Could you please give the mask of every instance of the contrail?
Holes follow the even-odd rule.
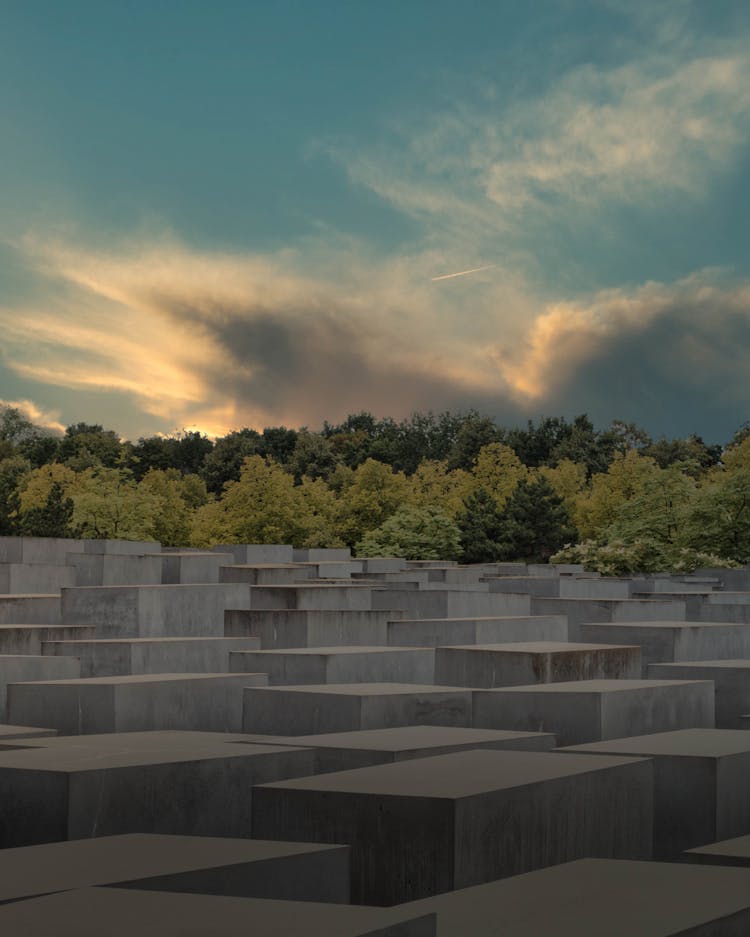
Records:
[[[430,281],[438,281],[467,275],[492,268],[497,266],[495,263],[490,265],[486,265],[458,272],[432,277]]]

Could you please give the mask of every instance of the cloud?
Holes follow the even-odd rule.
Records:
[[[36,426],[46,430],[55,435],[64,433],[66,427],[59,422],[60,412],[56,410],[46,410],[29,399],[13,400],[0,399],[0,406],[18,410],[22,415]]]

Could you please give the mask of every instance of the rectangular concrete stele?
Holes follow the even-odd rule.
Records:
[[[219,582],[244,582],[250,585],[291,585],[311,577],[312,570],[297,564],[236,564],[221,566],[219,576]]]
[[[75,570],[75,581],[69,585],[78,586],[128,585],[161,584],[161,553],[144,555],[96,554],[68,554],[67,564]]]
[[[654,819],[654,855],[675,859],[686,849],[728,838],[750,833],[750,789],[747,780],[750,775],[750,732],[714,729],[688,729],[679,731],[617,739],[564,749],[591,754],[649,757],[654,760],[655,782]]]
[[[428,685],[381,683],[365,684],[337,684],[275,687],[249,687],[244,690],[243,732],[284,735],[301,735],[414,725],[470,726],[471,722],[471,691],[463,689]]]
[[[361,561],[363,565],[363,573],[396,573],[406,569],[406,561],[400,558],[386,557],[379,557],[375,558],[363,558]]]
[[[570,640],[593,640],[584,636],[582,628],[584,624],[596,622],[657,621],[685,621],[687,617],[685,602],[666,598],[630,599],[596,599],[532,597],[530,601],[530,614],[565,614],[568,618]],[[629,643],[621,640],[616,643]]]
[[[638,644],[641,648],[642,676],[648,676],[648,666],[653,663],[693,660],[729,659],[750,657],[750,624],[660,621],[642,621],[625,623],[591,623],[580,626],[582,637],[586,640],[604,643],[620,644],[625,643]]]
[[[43,595],[39,594],[0,595],[0,624],[46,624],[50,625],[61,624],[61,599],[60,594]]]
[[[210,584],[180,584],[62,589],[62,623],[96,624],[98,637],[177,637],[223,635],[224,611],[228,608],[248,608],[250,604],[250,587],[244,583]]]
[[[712,680],[715,687],[715,712],[717,728],[738,729],[748,728],[742,716],[750,711],[750,659],[743,660],[723,660],[685,661],[674,663],[650,664],[648,670],[649,678],[666,680],[676,679]]]
[[[479,687],[498,687],[597,679],[626,679],[640,676],[640,648],[636,646],[621,646],[543,641],[445,647],[437,647],[435,654],[435,682],[447,685]]]
[[[8,686],[7,722],[11,724],[50,726],[67,735],[173,729],[236,732],[241,729],[243,689],[248,686],[264,686],[267,681],[265,674],[208,674],[201,673],[122,676],[12,684]]]
[[[520,731],[546,731],[555,733],[561,746],[670,730],[695,727],[710,728],[714,727],[714,690],[711,681],[662,681],[621,679],[580,681],[473,691],[473,723],[474,727],[502,728]]]
[[[738,866],[750,869],[750,834],[729,839],[693,848],[685,851],[682,856],[683,860],[695,863],[728,866]]]
[[[156,541],[134,541],[114,539],[102,540],[89,539],[83,541],[85,553],[121,555],[141,555],[161,552],[161,544]]]
[[[515,593],[539,596],[556,597],[560,595],[560,579],[540,576],[535,577],[523,576],[486,577],[490,593]]]
[[[19,564],[0,564],[0,594],[47,594],[58,593],[62,587],[75,585],[75,570],[64,564],[36,564],[23,563]]]
[[[583,859],[503,880],[456,891],[400,906],[415,913],[433,911],[438,915],[440,937],[545,937],[552,934],[573,937],[672,937],[679,934],[694,937],[739,937],[750,932],[750,871],[700,867],[674,863],[600,859]]]
[[[346,561],[351,559],[351,551],[347,548],[302,548],[293,550],[293,562],[323,562]]]
[[[53,737],[57,735],[57,731],[53,729],[42,728],[38,727],[16,726],[0,724],[0,743],[12,742],[20,739],[24,740],[28,739]]]
[[[630,599],[632,585],[631,581],[625,579],[599,578],[561,577],[559,581],[559,595],[564,598],[611,599]]]
[[[0,563],[18,563],[65,564],[68,553],[75,552],[84,552],[85,542],[79,540],[60,538],[22,537],[5,536],[0,538]]]
[[[249,837],[251,832],[251,794],[253,784],[313,773],[315,753],[310,749],[258,744],[234,744],[229,736],[207,733],[152,732],[29,740],[24,748],[0,752],[0,848],[134,832]]]
[[[317,610],[259,609],[241,610],[229,609],[224,614],[224,635],[229,636],[258,635],[263,649],[363,645],[363,646],[386,645],[388,622],[399,614],[392,611],[349,610]]]
[[[349,848],[345,846],[285,843],[257,840],[134,833],[101,838],[54,843],[0,850],[0,903],[83,887],[110,885],[152,890],[338,903],[348,903],[350,890]]]
[[[410,590],[386,587],[374,589],[372,593],[372,607],[379,609],[401,609],[404,613],[404,617],[422,619],[479,617],[524,616],[532,614],[531,605],[532,599],[528,595],[510,594],[491,594],[486,591],[479,592],[466,589],[461,590],[453,588],[448,589]]]
[[[610,758],[604,771],[598,772],[596,759],[580,757],[558,765],[559,753],[475,750],[257,786],[254,791],[253,835],[262,838],[344,843],[352,845],[352,900],[357,903],[388,904],[411,900],[589,855],[608,857],[649,858],[651,853],[653,770],[649,760]]]
[[[280,563],[285,564],[294,563],[292,545],[266,544],[220,544],[213,547],[213,551],[221,553],[231,553],[236,564],[255,564]]]
[[[567,641],[567,619],[561,615],[545,616],[513,616],[466,618],[417,619],[396,619],[388,622],[388,644],[392,646],[442,646],[530,641]]]
[[[432,913],[416,918],[398,908],[359,908],[345,905],[194,894],[182,894],[105,886],[74,890],[6,904],[0,908],[0,929],[7,934],[43,937],[134,937],[185,937],[189,934],[216,937],[283,937],[421,937],[437,937],[436,920]]]
[[[338,646],[279,650],[239,651],[230,654],[230,670],[240,672],[259,672],[268,674],[268,685],[299,685],[304,684],[382,682],[427,684],[434,682],[435,651],[431,648],[393,648],[378,646]]]
[[[289,609],[350,610],[368,610],[372,608],[371,599],[372,590],[369,585],[355,583],[340,585],[298,583],[294,585],[270,586],[251,586],[251,609]]]
[[[234,563],[234,556],[230,553],[222,553],[215,551],[198,552],[194,551],[174,552],[161,554],[161,584],[220,583],[220,568]]]
[[[397,762],[474,749],[501,749],[525,751],[550,751],[555,745],[555,736],[549,733],[520,732],[426,725],[313,735],[291,736],[271,736],[253,735],[247,736],[248,740],[277,744],[311,747],[316,751],[316,774]]]
[[[72,625],[16,624],[5,624],[0,626],[0,654],[31,654],[38,655],[42,653],[42,644],[46,641],[53,641],[57,640],[70,641],[95,638],[95,625],[80,626]]]
[[[170,673],[221,673],[230,671],[230,652],[257,649],[260,645],[260,639],[256,637],[225,638],[221,637],[195,638],[153,638],[103,639],[71,641],[43,641],[42,646],[43,654],[51,656],[58,655],[79,657],[81,664],[81,677]]]
[[[9,684],[25,681],[74,678],[80,677],[80,661],[75,657],[60,657],[52,658],[43,656],[21,655],[0,655],[0,722],[5,722],[7,718],[7,689]],[[27,725],[43,725],[37,718],[29,721]]]

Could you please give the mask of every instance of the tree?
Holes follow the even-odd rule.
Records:
[[[563,500],[569,513],[573,518],[577,504],[586,483],[586,469],[583,465],[575,463],[568,459],[563,459],[555,467],[541,466],[537,471],[539,477],[544,477],[550,484],[555,491]]]
[[[501,511],[499,542],[501,546],[500,559],[544,563],[566,544],[576,539],[577,532],[572,525],[563,501],[544,477],[532,482],[520,481]]]
[[[631,449],[623,453],[616,452],[606,472],[596,474],[592,477],[589,490],[582,493],[577,500],[574,515],[575,524],[583,538],[598,537],[615,522],[623,505],[640,494],[649,479],[657,475],[659,471],[653,460],[643,456]]]
[[[400,508],[379,527],[365,535],[356,546],[356,555],[361,556],[397,556],[409,559],[452,559],[460,554],[460,532],[456,524],[437,508],[406,505]]]
[[[463,508],[465,499],[474,487],[474,480],[471,474],[461,469],[447,471],[447,461],[433,461],[423,460],[409,479],[409,501],[418,507],[437,507],[449,517],[455,518]]]
[[[378,527],[406,501],[408,496],[408,483],[403,473],[395,472],[387,465],[370,458],[353,472],[348,484],[342,488],[339,497],[339,513],[337,525],[337,533],[347,545],[352,546],[361,540],[366,533]]]
[[[78,532],[73,523],[74,503],[72,498],[66,496],[62,485],[58,482],[53,482],[43,507],[32,507],[21,515],[19,526],[21,535],[41,537],[56,537],[63,538],[76,537]]]
[[[18,521],[20,509],[19,489],[31,468],[28,461],[17,455],[0,459],[0,535],[5,536],[18,534]]]
[[[457,521],[460,537],[460,544],[463,560],[467,563],[481,563],[498,561],[502,552],[501,540],[502,531],[501,511],[494,497],[484,489],[480,487],[470,494],[464,502],[464,509],[458,514]]]
[[[183,476],[177,468],[171,468],[166,470],[150,469],[138,484],[138,492],[146,498],[152,499],[155,507],[151,520],[150,536],[165,546],[184,546],[189,545],[193,511],[197,506],[206,502],[207,498],[204,482],[195,475]]]
[[[128,470],[99,467],[86,469],[76,475],[75,485],[69,493],[74,503],[73,523],[79,528],[81,537],[101,539],[149,540],[155,538],[154,519],[158,514],[162,504],[160,497],[153,492],[138,486]]]
[[[68,426],[58,448],[58,459],[76,471],[101,466],[112,469],[120,465],[127,450],[120,441],[118,434],[111,430],[106,430],[99,424],[80,423]]]
[[[478,454],[472,473],[477,486],[483,488],[495,498],[497,505],[501,507],[512,493],[520,481],[528,478],[528,469],[522,463],[513,449],[503,443],[492,443],[483,447]]]
[[[738,469],[732,472],[723,472],[713,476],[712,481],[697,492],[694,502],[685,522],[681,540],[692,548],[726,557],[741,563],[750,562],[750,469]]]
[[[455,440],[448,455],[448,470],[458,469],[471,470],[475,463],[481,449],[485,446],[501,441],[501,434],[493,420],[488,417],[483,417],[476,411],[471,410],[463,417],[460,426],[455,435]]]
[[[329,440],[321,435],[309,431],[303,427],[297,435],[295,446],[288,460],[287,468],[293,475],[298,485],[304,476],[314,480],[319,478],[327,479],[335,469],[338,461]]]
[[[681,471],[678,463],[666,469],[656,470],[645,477],[639,491],[619,507],[616,517],[607,532],[607,539],[620,539],[627,543],[639,541],[651,541],[669,548],[683,546],[686,521],[690,513],[697,488],[694,479]]]
[[[239,481],[244,460],[248,457],[258,454],[261,446],[261,435],[255,430],[244,428],[217,439],[211,452],[205,456],[200,473],[204,478],[208,492],[219,495],[228,481]]]

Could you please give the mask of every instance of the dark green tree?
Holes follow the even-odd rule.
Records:
[[[41,537],[74,537],[78,534],[72,522],[74,503],[72,499],[65,496],[63,487],[56,481],[51,487],[44,506],[32,508],[21,514],[19,526],[21,535]]]
[[[244,460],[259,453],[261,442],[260,434],[253,429],[242,428],[216,440],[212,450],[204,459],[200,474],[206,484],[208,491],[214,494],[220,494],[227,482],[239,480]]]
[[[492,443],[503,441],[503,435],[490,417],[482,417],[477,411],[469,411],[463,418],[448,455],[448,470],[461,469],[471,471],[478,454],[483,447]]]
[[[548,561],[550,556],[577,539],[577,532],[573,526],[564,503],[544,477],[532,482],[520,481],[504,505],[501,514],[497,539],[500,546],[499,560],[516,560],[539,563]]]
[[[502,550],[501,538],[503,533],[502,522],[502,512],[498,507],[496,499],[484,488],[479,488],[464,501],[464,509],[457,517],[463,561],[469,563],[493,562],[500,559]]]

